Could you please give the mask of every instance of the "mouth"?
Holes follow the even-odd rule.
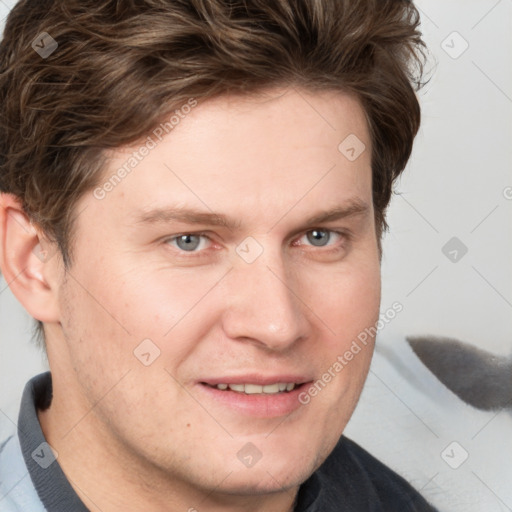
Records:
[[[305,383],[279,382],[264,385],[251,383],[238,383],[228,384],[224,383],[214,384],[209,384],[205,382],[200,382],[202,384],[221,391],[234,391],[234,392],[248,395],[261,394],[268,395],[272,395],[291,392],[298,387],[303,385]]]
[[[303,406],[299,399],[301,393],[312,381],[296,381],[285,379],[273,382],[265,378],[266,382],[262,382],[259,378],[260,382],[245,382],[241,381],[228,383],[220,381],[214,382],[201,381],[197,383],[201,395],[211,402],[212,406],[235,411],[238,418],[240,414],[260,418],[275,418],[289,415]]]

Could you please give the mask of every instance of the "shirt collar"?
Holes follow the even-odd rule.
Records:
[[[37,409],[44,410],[50,406],[52,398],[52,383],[50,371],[35,377],[28,382],[23,392],[18,422],[18,434],[23,457],[34,486],[43,505],[50,512],[89,512],[88,508],[82,502],[67,479],[58,462],[58,457],[47,442],[42,431],[37,414]]]

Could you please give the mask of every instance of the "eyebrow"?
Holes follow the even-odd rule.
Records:
[[[226,228],[231,231],[235,231],[240,229],[242,225],[241,221],[232,219],[221,213],[208,212],[182,207],[170,207],[166,208],[156,208],[148,211],[140,212],[136,218],[135,224],[139,225],[166,224],[174,222],[181,222],[187,224],[195,224],[211,226],[218,226]],[[345,218],[368,213],[370,209],[369,204],[357,198],[348,201],[344,204],[330,209],[318,212],[301,223],[305,226],[312,226]],[[278,222],[284,218],[289,212],[286,213]]]

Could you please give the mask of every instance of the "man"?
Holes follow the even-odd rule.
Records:
[[[0,130],[0,265],[11,290],[38,323],[51,371],[29,381],[22,400],[17,433],[0,444],[1,510],[60,511],[357,511],[434,510],[406,481],[342,435],[358,401],[369,368],[375,339],[371,336],[356,348],[354,341],[379,321],[381,237],[393,181],[407,164],[420,118],[413,67],[420,68],[421,45],[416,8],[408,1],[281,0],[276,2],[211,0],[175,1],[168,0],[114,1],[53,0],[45,2],[21,1],[10,14],[0,51],[0,95],[3,109]]]

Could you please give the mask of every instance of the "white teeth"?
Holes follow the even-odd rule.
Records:
[[[288,391],[292,391],[296,387],[296,383],[277,383],[266,385],[258,385],[249,383],[247,384],[217,384],[215,387],[220,390],[227,390],[228,388],[233,391],[248,394],[275,394],[281,392]]]
[[[245,393],[248,394],[258,394],[263,392],[263,386],[261,385],[249,384],[245,384]]]
[[[279,384],[277,383],[275,384],[267,385],[263,386],[263,393],[265,393],[274,394],[279,392]]]

